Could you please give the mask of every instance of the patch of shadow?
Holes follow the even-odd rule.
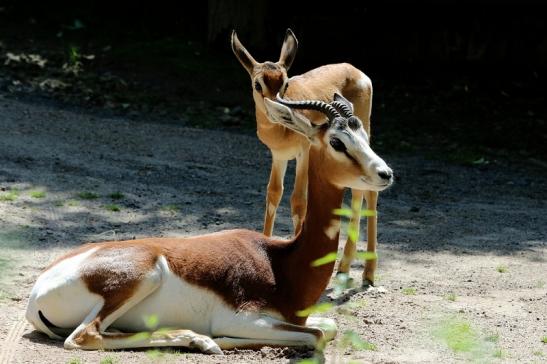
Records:
[[[54,346],[58,348],[63,348],[63,341],[49,338],[47,335],[36,330],[34,330],[30,332],[23,335],[22,337],[28,340],[33,343],[36,343],[49,345]]]

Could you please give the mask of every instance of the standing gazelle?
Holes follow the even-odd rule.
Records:
[[[380,178],[379,173],[392,173],[386,163],[373,152],[368,143],[368,135],[357,118],[341,116],[331,105],[319,101],[287,102],[290,107],[315,109],[328,115],[328,123],[316,127],[303,114],[295,113],[285,105],[266,99],[266,107],[271,119],[303,134],[312,141],[309,157],[308,211],[299,234],[290,241],[272,239],[260,233],[244,230],[232,230],[186,238],[157,238],[88,244],[76,249],[57,260],[40,275],[31,292],[26,317],[39,330],[54,338],[60,338],[63,333],[69,334],[64,343],[66,349],[80,348],[89,350],[171,346],[192,347],[207,353],[222,353],[221,349],[270,345],[279,346],[315,346],[334,337],[336,331],[333,320],[303,317],[296,313],[314,304],[328,285],[335,263],[313,268],[311,262],[337,249],[341,220],[331,212],[341,205],[344,187],[379,191],[388,187],[392,181]],[[169,328],[152,332],[145,318],[154,315],[158,327]]]
[[[301,75],[288,78],[287,73],[295,57],[298,45],[295,35],[288,28],[283,44],[279,60],[275,62],[258,63],[243,46],[234,30],[231,41],[232,50],[251,78],[255,104],[258,138],[271,150],[272,160],[271,172],[267,189],[266,207],[263,232],[267,237],[272,235],[276,211],[283,193],[283,182],[288,160],[296,159],[296,167],[294,187],[291,199],[291,211],[295,234],[299,232],[306,210],[308,174],[308,150],[310,146],[308,138],[272,121],[266,114],[264,99],[274,99],[277,93],[292,100],[310,99],[331,102],[335,93],[341,94],[353,104],[355,115],[364,122],[364,127],[370,138],[370,121],[372,97],[372,85],[370,79],[361,71],[347,63],[327,65],[312,70]],[[367,218],[367,251],[375,253],[377,244],[377,218],[376,213],[378,193],[374,190],[366,190],[352,189],[352,207],[354,211],[351,223],[359,230],[360,212],[364,195],[367,202],[367,209],[374,211],[374,215]],[[338,273],[348,273],[356,252],[356,243],[347,240],[344,250],[344,255],[338,268]],[[377,260],[367,260],[363,274],[363,285],[373,284]],[[324,123],[324,116],[315,112],[305,113],[314,125]],[[393,176],[384,174],[380,178],[390,180]]]

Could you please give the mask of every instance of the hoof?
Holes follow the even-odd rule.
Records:
[[[363,286],[364,291],[368,293],[377,294],[383,294],[387,293],[387,290],[382,286],[374,287],[376,286],[369,285],[367,286]]]
[[[373,289],[374,285],[374,282],[368,279],[363,279],[362,288],[367,289],[367,290],[372,287]]]
[[[214,342],[210,337],[200,336],[202,337],[197,337],[192,340],[189,345],[190,348],[197,348],[202,352],[206,354],[223,355],[222,351],[216,342]]]

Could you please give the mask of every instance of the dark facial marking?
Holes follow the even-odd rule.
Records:
[[[265,62],[264,64],[264,68],[270,70],[281,70],[280,66],[272,62]]]
[[[346,152],[347,149],[345,145],[341,140],[336,137],[331,137],[329,142],[330,144],[336,151],[341,152]]]
[[[262,88],[261,84],[257,81],[255,81],[254,87],[257,92],[262,93]]]
[[[339,138],[335,137],[331,137],[329,141],[330,145],[338,152],[344,153],[347,158],[353,163],[358,166],[359,166],[359,164],[355,158],[349,154],[345,145]],[[351,138],[352,138],[350,134],[348,132],[347,135]]]
[[[265,85],[271,94],[274,95],[278,93],[283,85],[284,81],[284,77],[282,72],[278,71],[265,71],[263,75],[263,80]]]
[[[360,128],[361,124],[361,123],[358,118],[357,118],[353,116],[349,118],[348,119],[348,125],[351,129],[356,130]]]

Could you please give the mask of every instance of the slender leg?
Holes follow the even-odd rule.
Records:
[[[275,155],[272,154],[272,165],[270,177],[267,189],[266,209],[265,213],[263,234],[267,236],[272,236],[274,223],[277,209],[283,193],[283,181],[287,166],[287,160],[276,159]]]
[[[367,217],[367,252],[376,252],[377,242],[377,214],[373,214],[375,215]],[[374,285],[374,275],[377,265],[377,258],[372,260],[366,260],[365,267],[363,275],[363,285]],[[366,191],[365,196],[367,205],[367,209],[376,212],[377,208],[378,192],[374,191]]]
[[[359,190],[352,190],[352,209],[353,213],[349,224],[351,228],[355,231],[359,231],[360,227],[361,207],[362,209],[363,196],[364,192]],[[338,269],[338,273],[348,273],[352,262],[355,256],[356,252],[357,241],[352,241],[349,235],[344,247],[344,253],[339,265]]]
[[[354,112],[363,122],[363,126],[372,139],[371,128],[371,112],[373,91],[371,82],[366,76],[362,75],[357,81],[348,95],[349,100],[353,102],[354,108]],[[377,215],[367,217],[367,252],[375,252],[377,243]],[[366,260],[365,267],[363,274],[363,285],[372,285],[374,282],[374,274],[377,264],[377,259],[373,260]],[[377,205],[378,193],[373,191],[365,191],[365,197],[367,201],[367,209],[372,210],[376,212]],[[349,265],[346,267],[341,264],[341,268],[349,269]],[[341,262],[347,263],[347,259]],[[348,249],[348,243],[345,248]],[[344,258],[347,256],[344,253]],[[349,259],[349,264],[352,262]]]
[[[309,149],[301,152],[296,158],[296,168],[294,188],[291,198],[291,210],[295,237],[299,233],[306,214],[307,202],[308,176]]]
[[[215,334],[214,340],[221,349],[242,348],[256,348],[264,346],[302,346],[322,349],[325,344],[326,335],[322,329],[315,327],[294,325],[268,316],[254,316],[252,317],[241,317],[236,321],[232,321],[230,325],[225,325],[223,329],[214,330]],[[329,332],[329,339],[335,336]],[[237,332],[237,337],[230,336]]]

